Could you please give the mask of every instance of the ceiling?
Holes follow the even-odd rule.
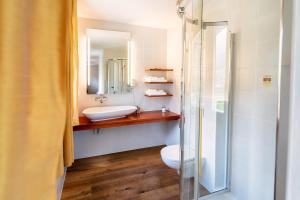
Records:
[[[105,21],[109,21],[128,24],[151,27],[158,28],[168,28],[176,26],[180,21],[180,20],[176,13],[176,0],[78,0],[78,15],[79,17],[96,19]]]

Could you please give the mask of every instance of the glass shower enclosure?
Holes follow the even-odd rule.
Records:
[[[231,42],[232,38],[227,26],[227,22],[202,22],[202,0],[178,1],[178,14],[182,17],[183,29],[183,57],[182,80],[182,114],[183,118],[181,124],[181,199],[196,199],[219,192],[228,190],[230,184],[229,173],[230,130],[229,121],[230,121],[231,85]]]

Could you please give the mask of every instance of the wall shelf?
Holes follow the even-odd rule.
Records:
[[[145,71],[148,72],[169,72],[173,71],[173,69],[164,67],[158,67],[152,66],[154,67],[146,67]],[[157,82],[145,81],[144,84],[152,85],[156,84],[157,85],[169,85],[173,84],[173,81],[159,82]],[[146,97],[153,98],[166,97],[170,97],[174,95],[168,93],[165,95],[151,95],[145,94],[144,96]]]
[[[168,81],[166,82],[143,82],[146,84],[173,84],[173,81]]]
[[[168,111],[164,113],[160,111],[146,111],[138,114],[135,113],[124,118],[105,120],[97,122],[92,122],[87,118],[83,116],[82,115],[79,119],[79,125],[73,126],[73,130],[76,131],[91,130],[101,128],[108,128],[125,126],[143,124],[151,123],[155,123],[179,120],[181,116],[178,114]]]
[[[153,71],[164,72],[168,72],[173,71],[173,69],[165,68],[149,68],[145,70],[148,71]]]
[[[160,95],[149,95],[145,94],[146,97],[154,98],[161,97],[169,97],[174,96],[172,94]]]

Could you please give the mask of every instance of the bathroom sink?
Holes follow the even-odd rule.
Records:
[[[85,109],[82,113],[93,122],[98,121],[125,117],[133,113],[137,110],[137,107],[133,106],[105,106],[103,107],[93,107]]]

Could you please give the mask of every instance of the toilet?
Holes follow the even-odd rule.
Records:
[[[173,169],[176,169],[179,174],[180,164],[180,146],[178,143],[177,145],[173,145],[167,146],[161,149],[161,157],[163,162],[169,167]],[[185,162],[186,170],[190,172],[191,173],[189,173],[191,177],[193,176],[194,168],[194,162],[193,164],[194,158],[194,152],[192,152],[189,154],[191,155],[186,158],[185,157]]]

